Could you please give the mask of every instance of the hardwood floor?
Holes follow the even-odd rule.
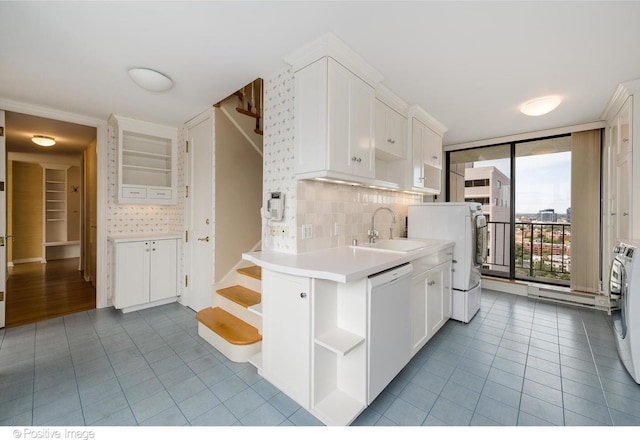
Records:
[[[95,308],[95,290],[92,285],[84,280],[81,271],[78,271],[78,258],[60,260],[53,260],[45,264],[39,263],[27,263],[17,265],[9,269],[10,276],[7,282],[6,313],[6,327],[10,328],[51,318]]]

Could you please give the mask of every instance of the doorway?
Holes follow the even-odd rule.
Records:
[[[96,308],[96,245],[97,209],[96,149],[97,129],[93,127],[20,113],[6,111],[5,116],[7,175],[6,194],[7,240],[6,327],[12,327],[90,309]],[[31,136],[42,134],[55,139],[56,145],[49,147],[41,147],[31,142]]]

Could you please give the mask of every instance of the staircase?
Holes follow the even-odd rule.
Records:
[[[261,270],[258,266],[238,267],[247,264],[242,262],[235,269],[215,285],[211,306],[196,313],[198,324],[198,334],[233,362],[251,362],[260,369],[262,315],[261,292]],[[213,106],[222,111],[259,154],[262,156],[262,79],[257,79]]]
[[[198,322],[198,334],[233,362],[251,362],[258,365],[261,351],[261,323],[262,319],[261,306],[261,269],[255,265],[236,269],[236,277],[237,284],[215,290],[213,297],[212,306],[196,313],[196,318]]]
[[[263,79],[257,79],[213,106],[223,111],[251,144],[262,154],[263,118],[262,93]]]

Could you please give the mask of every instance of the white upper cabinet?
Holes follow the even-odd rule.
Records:
[[[406,159],[406,141],[407,119],[405,115],[400,113],[380,99],[376,99],[375,110],[375,150],[376,158],[385,161],[401,160]]]
[[[297,148],[296,153],[296,173],[300,178],[317,177],[350,177],[373,178],[374,174],[373,124],[374,90],[371,86],[333,59],[328,57],[324,57],[295,73],[296,99],[295,111]]]
[[[119,203],[128,204],[176,204],[177,160],[177,128],[164,126],[113,115],[110,122],[114,125],[117,137],[118,163],[118,191],[117,198]]]
[[[418,106],[411,107],[382,85],[383,76],[332,34],[327,34],[285,58],[292,67],[295,77],[295,100],[296,178],[301,179],[325,178],[329,180],[355,182],[360,184],[397,190],[417,191],[428,194],[439,194],[443,163],[442,140],[446,127]]]
[[[440,194],[442,174],[443,160],[442,139],[446,128],[439,122],[419,107],[415,106],[410,109],[409,113],[411,161],[411,166],[412,188],[418,190],[422,190],[427,193],[434,194]]]

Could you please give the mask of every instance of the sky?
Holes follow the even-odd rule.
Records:
[[[516,158],[516,214],[536,213],[543,209],[554,209],[557,214],[565,214],[570,205],[571,193],[571,152],[566,152],[522,157]],[[500,160],[476,162],[475,166],[494,166],[506,175],[510,175],[508,158]]]

